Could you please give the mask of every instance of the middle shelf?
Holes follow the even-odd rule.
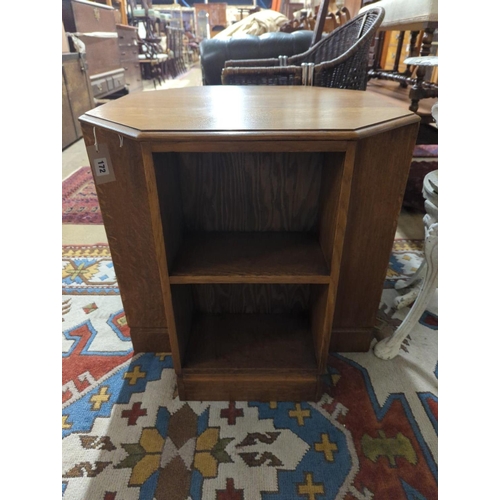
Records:
[[[170,284],[236,283],[278,283],[329,284],[330,273],[316,234],[308,232],[200,232],[185,233],[181,246],[170,272]]]

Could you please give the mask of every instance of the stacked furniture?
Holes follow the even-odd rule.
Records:
[[[125,71],[121,63],[115,17],[115,10],[109,6],[83,0],[62,0],[62,18],[66,32],[72,33],[79,40],[85,44],[85,51],[91,85],[94,98],[101,98],[125,89]],[[74,47],[74,51],[78,51],[78,47]]]
[[[138,28],[126,25],[118,24],[116,26],[118,37],[118,41],[120,53],[120,62],[125,72],[125,84],[128,91],[130,93],[143,90],[143,86],[139,58],[139,51]]]
[[[87,111],[94,107],[92,92],[86,69],[85,55],[77,53],[62,53],[62,150],[83,136],[78,118]]]

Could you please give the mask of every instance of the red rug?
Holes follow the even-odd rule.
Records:
[[[408,179],[403,201],[403,207],[425,213],[424,199],[422,194],[423,186],[423,182],[426,175],[431,172],[438,169],[438,144],[424,144],[422,145],[416,145],[414,151]]]
[[[90,167],[82,167],[62,182],[62,206],[63,210],[62,217],[62,222],[68,224],[103,224],[102,218],[97,197],[94,183]]]

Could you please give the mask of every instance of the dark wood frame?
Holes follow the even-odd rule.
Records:
[[[426,98],[436,98],[438,95],[438,86],[436,83],[425,81],[426,67],[422,66],[417,67],[415,78],[412,77],[414,67],[408,65],[403,73],[399,72],[399,66],[404,35],[405,31],[400,31],[396,56],[394,64],[393,70],[385,70],[381,68],[381,61],[385,36],[385,31],[380,30],[376,39],[375,58],[374,56],[373,66],[368,73],[369,78],[387,80],[399,82],[402,87],[410,86],[409,95],[411,102],[409,109],[414,112],[418,112],[419,100]],[[434,34],[438,26],[438,22],[429,22],[425,26],[422,32],[418,31],[411,31],[410,44],[410,57],[429,56]],[[419,50],[417,40],[420,33],[422,33],[421,41]]]

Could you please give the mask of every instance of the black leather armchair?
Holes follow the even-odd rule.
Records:
[[[203,81],[203,85],[221,85],[221,73],[226,61],[231,60],[260,59],[274,58],[281,55],[292,56],[306,51],[310,47],[313,37],[313,31],[301,30],[290,33],[276,32],[266,33],[259,36],[245,34],[226,38],[218,38],[203,40],[200,45],[200,59]]]

